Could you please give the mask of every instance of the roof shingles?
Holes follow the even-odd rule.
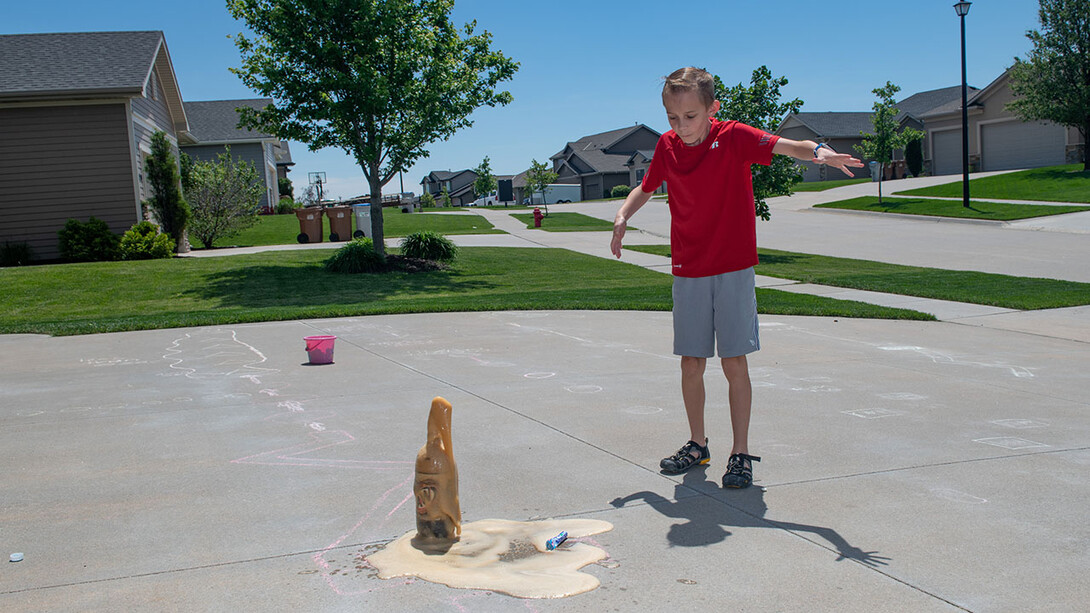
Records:
[[[137,32],[97,32],[0,35],[0,98],[21,98],[65,94],[139,94],[143,89],[163,39],[162,31],[141,31]]]

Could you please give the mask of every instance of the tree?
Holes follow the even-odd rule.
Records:
[[[232,235],[255,224],[258,220],[261,197],[264,191],[259,174],[253,164],[240,158],[233,158],[228,146],[224,153],[218,153],[216,162],[192,161],[184,187],[186,198],[192,210],[191,233],[206,248],[212,248],[215,240]]]
[[[278,178],[278,193],[281,198],[294,198],[294,190],[292,181],[286,177]]]
[[[873,134],[862,133],[863,137],[862,144],[856,149],[862,157],[879,162],[878,197],[881,204],[882,194],[881,189],[885,166],[891,162],[894,149],[904,149],[910,141],[923,139],[924,133],[906,126],[898,131],[900,126],[896,119],[898,111],[893,98],[900,88],[888,80],[885,86],[871,90],[879,98],[873,105],[872,123],[874,130]]]
[[[497,84],[512,78],[519,64],[490,48],[491,35],[486,31],[474,35],[475,21],[458,29],[451,20],[452,0],[227,0],[232,16],[243,21],[255,35],[233,37],[242,57],[242,67],[232,69],[249,88],[275,101],[264,109],[240,109],[241,125],[267,130],[282,138],[307,143],[311,150],[337,146],[353,157],[370,185],[372,230],[376,252],[384,254],[381,188],[396,174],[428,154],[426,146],[472,124],[468,116],[480,106],[506,105],[513,99],[508,91],[497,91]]]
[[[545,202],[545,190],[549,184],[553,183],[558,177],[557,173],[549,170],[547,165],[543,162],[539,163],[536,159],[533,159],[530,168],[527,172],[526,177],[527,188],[530,193],[530,203],[533,204],[533,196],[535,192],[541,192],[546,218],[548,214],[547,202]]]
[[[441,187],[440,198],[440,206],[444,208],[450,208],[452,205],[452,201],[447,188],[445,184]]]
[[[425,190],[420,199],[420,204],[422,208],[431,208],[435,207],[435,199],[433,195],[429,192]]]
[[[317,192],[316,184],[308,184],[303,190],[299,199],[299,202],[305,207],[310,207],[317,206],[319,203]]]
[[[191,217],[191,212],[182,195],[180,183],[179,166],[175,159],[172,148],[163,131],[155,131],[151,139],[151,154],[145,161],[145,171],[153,195],[144,204],[158,222],[164,233],[169,235],[175,242],[177,251],[184,251],[187,225]]]
[[[907,143],[904,150],[905,154],[905,159],[908,172],[914,177],[918,177],[922,173],[923,165],[922,139],[914,139]]]
[[[734,120],[773,133],[786,115],[798,112],[804,102],[798,98],[781,103],[780,88],[788,84],[787,77],[774,78],[767,66],[761,66],[752,72],[749,87],[740,83],[728,89],[717,75],[715,79],[715,95],[722,107],[715,117],[720,120]],[[775,196],[790,195],[792,186],[802,180],[801,170],[794,160],[786,156],[773,156],[773,162],[768,166],[756,164],[752,166],[753,187],[756,215],[766,221],[770,219],[770,212],[765,199]]]
[[[481,163],[474,171],[477,176],[474,185],[474,189],[475,195],[479,198],[487,196],[497,189],[497,181],[491,170],[489,157],[486,155]]]
[[[1016,57],[1014,66],[1010,70],[1010,87],[1016,99],[1005,106],[1025,121],[1048,120],[1064,126],[1076,127],[1082,136],[1084,171],[1090,170],[1090,156],[1086,152],[1090,128],[1090,0],[1039,0],[1040,30],[1029,30],[1026,35],[1034,45],[1024,62]]]

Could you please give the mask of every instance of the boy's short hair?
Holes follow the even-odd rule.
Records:
[[[664,84],[662,94],[664,100],[669,95],[675,95],[690,91],[695,92],[706,106],[710,106],[714,100],[714,77],[704,69],[693,67],[685,67],[676,70],[664,79]]]

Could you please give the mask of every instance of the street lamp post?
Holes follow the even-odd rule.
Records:
[[[965,34],[965,18],[969,11],[972,2],[962,1],[954,4],[955,11],[960,18],[961,34],[961,58],[962,80],[961,95],[962,117],[962,164],[963,186],[963,207],[969,208],[970,191],[969,186],[969,172],[967,100],[967,80]]]

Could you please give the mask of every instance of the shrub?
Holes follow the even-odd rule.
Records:
[[[922,139],[916,139],[909,142],[906,146],[904,152],[908,171],[914,177],[920,176],[922,172],[923,166]]]
[[[348,273],[378,272],[383,270],[385,266],[385,259],[374,250],[373,241],[369,238],[357,238],[348,242],[325,262],[325,268],[331,272]]]
[[[120,255],[122,260],[137,260],[167,258],[171,258],[175,248],[174,240],[168,235],[160,232],[159,227],[148,221],[141,221],[135,225],[120,238]]]
[[[5,241],[3,247],[0,247],[0,267],[19,266],[28,264],[33,258],[33,254],[29,245],[24,242],[13,244]]]
[[[276,214],[290,214],[294,212],[296,208],[295,202],[290,198],[285,197],[280,199],[275,210]]]
[[[436,206],[436,202],[434,196],[426,190],[420,198],[420,204],[422,208],[432,208]]]
[[[151,154],[145,161],[145,171],[153,196],[145,204],[162,226],[164,232],[171,236],[179,248],[184,247],[185,231],[193,214],[182,195],[179,165],[175,160],[172,146],[163,131],[157,131],[152,135]]]
[[[627,185],[617,185],[612,188],[610,195],[613,198],[621,198],[625,197],[630,193],[632,188]]]
[[[426,230],[413,233],[404,238],[401,244],[401,253],[406,256],[421,259],[439,261],[451,261],[456,258],[457,248],[451,240],[434,231]]]
[[[107,261],[118,260],[120,238],[111,231],[104,221],[91,217],[86,223],[73,219],[69,219],[62,230],[58,231],[60,255],[63,259],[74,262]]]
[[[191,209],[190,234],[206,248],[212,248],[216,240],[231,236],[258,223],[259,203],[264,192],[260,175],[253,164],[241,158],[234,158],[228,145],[223,153],[218,154],[215,162],[202,161],[194,162],[187,182],[185,195]]]

